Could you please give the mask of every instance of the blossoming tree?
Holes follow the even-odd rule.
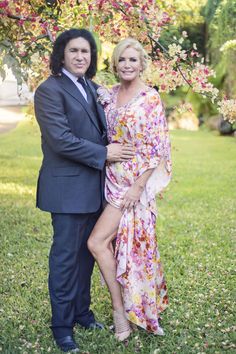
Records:
[[[58,33],[66,29],[74,27],[84,27],[89,29],[94,33],[99,49],[101,42],[117,43],[122,37],[133,36],[141,42],[149,54],[150,60],[150,70],[148,78],[150,84],[157,85],[160,91],[167,92],[175,90],[179,86],[186,85],[190,86],[192,90],[210,99],[218,105],[219,111],[232,123],[236,117],[236,100],[220,100],[220,93],[208,79],[215,74],[204,62],[200,56],[194,43],[191,48],[185,49],[184,44],[188,34],[184,32],[170,44],[166,48],[160,43],[161,32],[177,17],[172,0],[113,0],[109,1],[101,0],[91,0],[87,1],[71,0],[0,0],[0,50],[1,76],[4,77],[3,63],[10,66],[19,83],[26,79],[33,89],[48,73],[48,62],[52,44]]]

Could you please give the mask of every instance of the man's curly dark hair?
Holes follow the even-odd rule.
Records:
[[[92,34],[88,30],[84,29],[71,29],[65,31],[58,36],[54,44],[52,53],[50,59],[50,69],[53,75],[59,75],[62,71],[64,56],[64,52],[65,48],[69,41],[76,38],[81,37],[88,41],[90,46],[91,52],[91,62],[89,67],[86,73],[86,77],[90,79],[95,76],[97,69],[97,48],[96,43]]]

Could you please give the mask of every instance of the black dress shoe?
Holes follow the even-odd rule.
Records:
[[[55,338],[56,343],[59,348],[64,352],[78,353],[79,351],[79,349],[72,336],[68,336],[60,338]]]
[[[86,329],[97,329],[101,330],[105,328],[104,327],[103,324],[100,323],[96,321],[92,322],[85,326],[82,326]]]

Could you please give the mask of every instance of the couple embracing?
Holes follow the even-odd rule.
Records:
[[[41,132],[43,160],[39,175],[37,193],[37,207],[52,214],[53,240],[49,257],[49,289],[52,313],[51,327],[56,344],[64,352],[78,352],[79,348],[73,337],[73,327],[78,324],[86,329],[102,330],[104,326],[96,320],[90,308],[90,289],[91,277],[95,260],[100,269],[111,294],[115,335],[117,341],[124,341],[131,333],[134,324],[152,333],[162,335],[163,331],[158,322],[161,313],[166,307],[168,301],[165,282],[156,240],[155,224],[157,213],[155,196],[169,183],[171,173],[170,146],[167,126],[161,101],[157,92],[142,81],[141,76],[147,65],[146,53],[138,41],[131,38],[124,39],[115,47],[112,58],[112,68],[120,82],[109,90],[99,86],[91,80],[96,74],[97,64],[97,48],[92,34],[84,29],[73,29],[63,32],[55,41],[50,63],[51,76],[38,87],[35,94],[35,113]]]

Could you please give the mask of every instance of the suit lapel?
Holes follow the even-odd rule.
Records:
[[[92,111],[89,106],[87,102],[79,90],[76,86],[72,81],[71,79],[66,76],[67,75],[62,74],[59,78],[59,81],[64,90],[78,101],[83,107],[87,113],[92,122],[95,126],[100,133],[99,123],[98,125],[97,119]]]
[[[96,102],[96,106],[98,114],[99,114],[100,120],[102,124],[104,129],[106,130],[107,128],[105,114],[102,106],[98,103],[97,98],[98,100],[97,93],[97,92],[92,83],[90,80],[87,80],[89,87],[94,99],[94,102]]]

